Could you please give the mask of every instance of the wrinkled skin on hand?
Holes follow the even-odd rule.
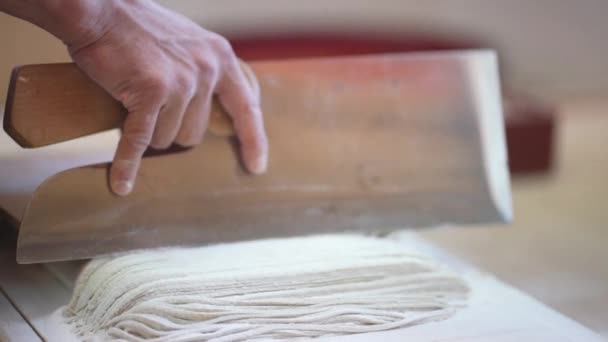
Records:
[[[184,146],[192,146],[201,142],[208,123],[212,97],[215,93],[233,120],[234,127],[241,146],[242,158],[248,170],[253,173],[265,172],[268,156],[268,145],[257,93],[250,87],[227,40],[202,28],[185,17],[146,0],[136,1],[109,0],[103,5],[103,15],[98,15],[93,30],[87,30],[87,38],[67,46],[75,63],[90,77],[98,83],[127,108],[128,112],[123,131],[110,171],[110,184],[113,191],[120,195],[127,195],[132,189],[143,153],[149,147],[164,149],[175,143]]]

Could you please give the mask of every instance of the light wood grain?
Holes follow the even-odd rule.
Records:
[[[30,330],[33,335],[23,332],[33,338],[15,339],[13,341],[39,341],[40,339],[37,335],[41,336],[48,341],[55,341],[48,338],[54,328],[48,325],[48,316],[69,300],[71,291],[62,284],[42,265],[18,265],[15,261],[15,241],[7,231],[0,231],[0,287],[3,293],[13,303],[25,322],[35,330]],[[6,330],[10,332],[14,329],[24,330],[23,322],[9,322]],[[3,309],[0,302],[0,312]]]
[[[0,292],[0,342],[40,341],[42,341],[36,334],[32,328],[23,318],[1,291]]]
[[[388,230],[404,227],[424,227],[452,223],[502,222],[511,218],[496,63],[493,52],[482,51],[466,53],[390,55],[276,62],[260,62],[250,65],[260,81],[263,110],[271,146],[270,166],[267,174],[255,178],[243,172],[234,139],[211,134],[196,148],[179,153],[144,159],[133,195],[119,199],[108,190],[106,167],[87,167],[63,172],[46,181],[34,194],[21,226],[18,257],[20,262],[50,261],[91,256],[142,248],[210,243],[224,241],[347,230]],[[486,87],[492,96],[479,102],[475,88]],[[494,102],[490,110],[478,103]]]
[[[4,119],[4,129],[15,141],[23,147],[36,147],[56,143],[120,126],[126,114],[126,110],[99,86],[91,80],[72,63],[63,64],[32,65],[15,68],[12,73]]]

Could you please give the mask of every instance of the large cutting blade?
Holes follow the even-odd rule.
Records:
[[[200,245],[237,240],[341,231],[385,231],[407,227],[415,228],[441,225],[504,222],[511,218],[510,193],[496,56],[492,51],[444,52],[257,62],[250,65],[259,80],[263,109],[270,145],[269,169],[264,176],[250,176],[239,163],[237,143],[233,137],[209,134],[199,147],[177,153],[147,158],[143,161],[134,192],[125,198],[114,196],[107,187],[107,165],[91,166],[65,171],[48,179],[35,192],[21,222],[17,256],[20,263],[78,259],[144,248]],[[78,98],[78,107],[95,106],[96,101]],[[54,100],[65,105],[68,97]],[[28,132],[21,132],[19,138],[27,139]],[[20,114],[13,108],[13,121]],[[29,85],[36,81],[29,75]]]

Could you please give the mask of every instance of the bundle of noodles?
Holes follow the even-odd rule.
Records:
[[[328,235],[285,239],[272,239],[195,248],[178,248],[137,252],[126,255],[95,259],[88,264],[79,276],[71,302],[62,313],[74,332],[84,340],[161,341],[237,341],[294,339],[379,331],[405,327],[446,319],[466,304],[468,288],[459,277],[430,259],[409,253],[397,243],[386,239],[353,235]]]

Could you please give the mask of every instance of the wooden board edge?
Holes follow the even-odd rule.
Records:
[[[495,51],[491,50],[473,52],[477,61],[468,63],[468,76],[471,88],[474,94],[476,112],[478,116],[479,128],[486,180],[490,197],[498,214],[501,219],[501,223],[510,223],[513,218],[513,210],[506,136],[498,67],[498,59]]]
[[[0,287],[0,341],[7,342],[30,341],[42,341],[41,337],[36,332],[33,328],[25,319],[21,313],[17,309],[14,304]]]
[[[20,135],[18,131],[13,128],[12,122],[12,118],[13,102],[15,95],[17,83],[22,66],[15,66],[11,73],[5,106],[4,113],[3,124],[3,128],[8,135],[10,137],[20,146],[24,148],[30,148],[32,147],[23,136]]]
[[[0,232],[0,287],[5,295],[13,303],[15,308],[35,332],[39,336],[38,340],[48,340],[52,341],[51,337],[56,330],[48,324],[49,316],[62,306],[69,302],[71,295],[71,291],[57,279],[55,275],[48,271],[44,265],[18,265],[15,261],[15,245],[14,240],[4,232]],[[31,341],[18,339],[14,341]]]

